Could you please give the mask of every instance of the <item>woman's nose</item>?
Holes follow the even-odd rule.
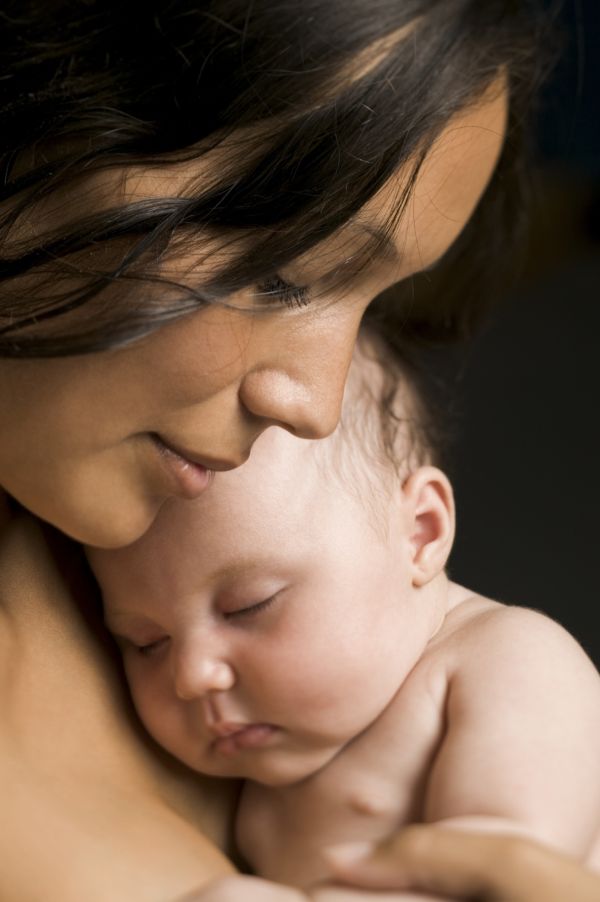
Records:
[[[188,647],[176,652],[173,668],[173,682],[176,695],[182,700],[189,701],[202,697],[208,693],[218,691],[226,691],[232,688],[235,683],[235,674],[231,665],[223,658],[198,652],[193,648]]]
[[[345,330],[324,337],[311,333],[305,341],[292,334],[287,340],[285,335],[278,336],[277,345],[279,352],[275,359],[261,362],[245,374],[239,389],[239,399],[247,411],[255,417],[272,424],[282,426],[295,435],[310,439],[323,438],[332,433],[339,420],[345,384],[360,321],[347,325]]]

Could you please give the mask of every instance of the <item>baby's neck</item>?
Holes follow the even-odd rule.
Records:
[[[455,590],[460,590],[460,587],[450,581],[444,570],[418,590],[421,596],[419,603],[426,607],[429,613],[427,644],[432,641],[442,628],[448,614],[462,599]]]

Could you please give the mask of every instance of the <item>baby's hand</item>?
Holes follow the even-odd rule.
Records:
[[[238,875],[233,875],[216,880],[203,889],[178,898],[175,902],[240,902],[241,899],[245,902],[308,902],[308,897],[302,891],[253,877]]]
[[[302,891],[253,877],[234,875],[218,879],[201,891],[189,894],[176,900],[176,902],[248,902],[443,902],[442,897],[404,892],[371,892],[367,890],[344,887],[324,886],[312,891],[307,895]]]
[[[419,893],[396,891],[375,891],[371,892],[363,889],[354,889],[350,887],[332,886],[319,889],[309,895],[311,902],[452,902],[451,898],[447,896],[442,897]]]

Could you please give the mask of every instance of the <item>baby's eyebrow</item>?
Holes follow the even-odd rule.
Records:
[[[107,630],[111,633],[117,635],[119,632],[119,619],[117,616],[116,620],[112,615],[108,615],[104,614],[104,624]]]
[[[142,623],[140,615],[135,612],[121,611],[118,610],[113,613],[109,611],[105,616],[104,623],[107,630],[118,643],[131,643],[135,641],[134,636],[142,636],[159,629],[156,624],[151,623],[147,620]]]
[[[109,627],[107,627],[110,634],[119,646],[122,644],[132,641],[123,633],[113,629]]]
[[[248,577],[267,570],[271,566],[270,562],[253,557],[237,559],[235,562],[230,562],[215,570],[210,575],[210,581],[213,585],[228,581],[233,581],[242,577]]]
[[[128,621],[132,621],[136,616],[136,612],[125,609],[113,608],[109,606],[105,605],[104,610],[104,622],[109,631],[117,631],[120,625]]]

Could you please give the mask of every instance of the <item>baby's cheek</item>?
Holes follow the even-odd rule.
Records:
[[[161,697],[154,686],[154,681],[149,678],[144,679],[144,675],[139,672],[139,668],[127,662],[128,654],[124,658],[126,676],[131,696],[135,707],[140,718],[148,730],[154,735],[155,729],[160,723]]]
[[[149,669],[144,667],[142,673],[138,667],[130,667],[128,679],[133,702],[141,721],[145,728],[155,740],[173,754],[179,757],[185,754],[186,739],[185,722],[182,711],[168,691],[164,678],[157,674],[150,674]]]

